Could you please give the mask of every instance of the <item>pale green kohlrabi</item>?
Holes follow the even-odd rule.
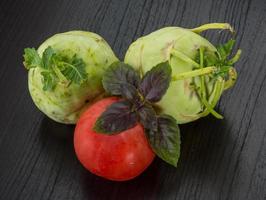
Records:
[[[82,31],[69,31],[71,32],[60,33],[51,37],[41,44],[37,51],[33,49],[25,49],[24,59],[25,57],[24,65],[29,69],[28,78],[28,85],[31,96],[36,106],[50,118],[58,122],[68,124],[74,124],[83,110],[96,99],[100,97],[104,90],[103,89],[101,83],[102,76],[105,70],[109,65],[118,60],[114,54],[110,47],[104,39],[98,35],[94,33]],[[42,58],[44,54],[46,54],[46,58]],[[36,52],[34,56],[34,51]]]
[[[161,112],[174,116],[178,123],[185,123],[193,121],[210,113],[219,118],[223,117],[213,109],[217,103],[223,91],[229,88],[234,84],[237,75],[233,65],[239,58],[241,52],[239,49],[235,56],[230,59],[228,57],[233,48],[234,40],[230,40],[226,44],[216,47],[203,37],[199,35],[201,32],[210,29],[228,29],[233,32],[232,28],[229,24],[217,23],[206,24],[194,29],[188,29],[177,27],[167,27],[156,31],[146,36],[140,38],[131,44],[124,59],[125,63],[130,64],[142,74],[144,74],[159,63],[167,61],[170,63],[172,70],[172,80],[166,94],[158,104]]]

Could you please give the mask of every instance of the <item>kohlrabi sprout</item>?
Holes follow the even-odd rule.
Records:
[[[203,25],[193,29],[188,29],[177,27],[167,27],[156,31],[146,36],[140,38],[130,45],[125,57],[124,61],[135,68],[143,75],[153,67],[160,63],[168,61],[172,69],[172,80],[168,89],[161,101],[157,103],[159,110],[174,117],[178,123],[185,123],[193,121],[210,113],[219,118],[223,117],[215,111],[214,108],[223,92],[233,86],[237,76],[236,71],[232,65],[240,58],[241,51],[239,49],[234,56],[230,57],[235,41],[231,39],[225,44],[216,47],[199,34],[202,32],[211,29],[227,29],[233,33],[233,29],[229,24],[219,23],[212,23]]]
[[[34,102],[39,109],[49,117],[58,122],[69,124],[75,124],[81,112],[90,104],[98,98],[99,98],[104,91],[101,84],[102,76],[107,67],[117,59],[110,47],[102,37],[94,33],[81,31],[72,31],[69,32],[57,34],[48,39],[39,47],[37,51],[33,48],[29,48],[25,49],[24,60],[24,64],[27,69],[29,69],[28,78],[28,85],[31,96]]]

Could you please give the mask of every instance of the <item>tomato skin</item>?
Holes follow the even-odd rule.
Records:
[[[155,156],[149,145],[145,135],[143,127],[139,124],[132,128],[115,135],[109,135],[96,133],[93,129],[94,123],[103,111],[105,111],[106,107],[119,100],[117,97],[111,97],[100,100],[86,110],[80,118],[77,124],[74,135],[74,146],[76,154],[79,160],[86,169],[95,174],[110,180],[121,181],[132,179],[142,173],[152,162]]]

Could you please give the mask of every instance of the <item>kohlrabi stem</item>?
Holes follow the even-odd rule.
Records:
[[[205,108],[201,114],[200,112],[200,117],[202,117],[208,115],[210,113],[214,116],[219,119],[222,119],[223,117],[223,116],[219,114],[219,113],[214,110],[214,108],[216,104],[217,102],[216,101],[215,99],[215,105],[214,103],[213,105],[214,100],[210,103],[204,98],[200,95],[199,96],[199,97],[201,101],[201,102],[205,107]],[[213,99],[218,97],[218,95],[216,95],[221,93],[219,92],[221,92],[217,86],[219,85],[217,84],[216,84],[213,91],[215,92],[214,95]],[[200,90],[201,89],[197,89],[199,93]],[[217,100],[218,101],[219,97]]]
[[[224,117],[222,116],[214,110],[214,108],[210,104],[206,98],[206,89],[205,80],[205,76],[200,76],[200,93],[199,95],[202,103],[205,107],[206,108],[205,110],[207,111],[216,117],[216,118],[221,119]],[[202,47],[201,46],[199,50],[200,60],[200,68],[202,69],[204,66],[204,48]]]
[[[229,77],[227,81],[226,81],[224,86],[224,90],[226,90],[232,87],[235,83],[237,78],[237,74],[236,70],[232,67],[231,67],[228,72]]]
[[[192,78],[198,76],[202,76],[204,75],[211,74],[217,71],[217,67],[213,66],[209,66],[211,67],[206,67],[201,69],[197,69],[195,70],[182,73],[175,75],[172,76],[172,81],[185,80],[183,79]]]
[[[215,106],[220,98],[221,95],[223,90],[223,82],[224,82],[222,78],[220,77],[218,77],[218,78],[213,89],[214,93],[214,97],[213,95],[210,105],[210,108],[206,107],[206,110],[201,113],[200,116],[200,117],[204,117],[208,115],[210,112],[216,117],[220,119],[221,119],[224,117],[222,116],[216,112],[215,113],[211,112]]]
[[[229,60],[229,63],[232,65],[238,61],[241,55],[242,52],[239,48],[234,57]]]
[[[233,33],[234,33],[234,31],[232,27],[231,28],[230,24],[226,23],[208,23],[210,24],[205,24],[201,26],[191,29],[190,30],[195,33],[199,33],[198,34],[204,31],[212,29],[224,29],[224,30],[226,29]]]
[[[192,59],[183,53],[175,49],[172,49],[171,52],[171,54],[179,58],[180,59],[181,59],[186,62],[189,63],[197,68],[200,68],[200,65]]]
[[[58,78],[59,78],[60,82],[67,85],[69,82],[66,78],[61,72],[56,65],[55,63],[54,65],[54,61],[52,66],[52,68]]]
[[[213,108],[212,105],[210,105],[206,99],[202,99],[201,98],[202,102],[206,108],[206,110],[207,112],[212,114],[214,116],[219,119],[223,119],[223,116],[219,114],[219,113],[214,110],[214,106]]]
[[[206,99],[206,93],[205,80],[205,76],[200,76],[201,84],[200,89],[201,87],[201,94],[203,99]],[[204,66],[204,48],[202,47],[201,46],[199,50],[200,56],[200,68],[201,70]]]

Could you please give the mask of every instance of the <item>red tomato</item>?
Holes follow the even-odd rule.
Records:
[[[155,156],[149,145],[144,133],[143,127],[139,124],[132,128],[115,135],[100,134],[93,131],[93,127],[96,120],[107,107],[120,99],[112,97],[98,101],[85,111],[80,118],[75,129],[74,142],[75,151],[79,160],[86,169],[95,174],[111,180],[122,181],[131,179],[142,173],[152,162]]]

